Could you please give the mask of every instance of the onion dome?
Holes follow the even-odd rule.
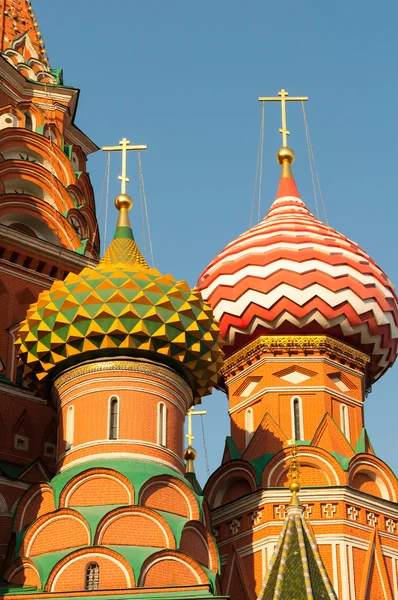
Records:
[[[191,289],[185,281],[177,281],[170,275],[162,275],[158,270],[148,267],[134,240],[128,216],[132,203],[127,195],[119,195],[114,203],[120,212],[115,235],[105,255],[96,268],[86,268],[78,275],[71,273],[62,281],[55,281],[50,289],[42,292],[35,303],[31,305],[20,328],[17,344],[27,383],[33,387],[39,387],[51,382],[58,373],[71,365],[101,356],[138,356],[160,360],[181,371],[189,380],[197,400],[209,393],[217,380],[222,361],[222,340],[211,309],[203,300],[199,292]]]
[[[283,169],[276,198],[265,218],[259,223],[233,241],[213,260],[200,277],[197,286],[204,298],[213,308],[215,318],[220,321],[220,331],[228,346],[223,350],[229,355],[261,334],[326,334],[344,341],[373,357],[371,369],[373,379],[380,377],[394,362],[397,354],[398,322],[397,298],[392,283],[374,261],[356,244],[313,216],[300,198],[291,170],[295,155],[291,149],[283,148],[278,152],[278,159]]]

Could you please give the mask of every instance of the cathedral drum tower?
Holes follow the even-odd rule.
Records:
[[[6,558],[5,585],[0,591],[7,598],[117,597],[220,599],[219,560],[215,541],[210,532],[210,514],[192,470],[186,478],[183,447],[183,427],[186,414],[217,382],[222,362],[222,340],[211,309],[185,281],[178,281],[148,266],[134,240],[128,214],[133,202],[124,192],[115,201],[119,216],[114,238],[99,264],[55,282],[31,305],[19,330],[19,355],[27,383],[40,391],[50,390],[58,415],[58,438],[56,473],[52,479],[36,483],[27,490],[18,503],[13,520],[13,535]],[[123,167],[128,147],[122,140]],[[127,179],[124,167],[121,179],[123,192]],[[189,462],[193,458],[192,451],[184,454]]]
[[[202,273],[197,286],[213,308],[226,344],[223,374],[228,395],[232,434],[227,439],[222,465],[211,477],[204,491],[210,505],[221,558],[223,591],[233,600],[274,599],[338,598],[342,600],[396,600],[398,596],[398,479],[373,450],[364,425],[364,403],[368,388],[395,362],[398,338],[398,306],[394,288],[385,274],[359,246],[313,216],[301,200],[291,171],[295,153],[287,146],[286,101],[307,99],[290,97],[283,89],[276,98],[263,98],[259,100],[281,101],[283,146],[276,154],[282,173],[276,198],[264,220],[229,244]],[[292,444],[301,468],[301,488],[299,506],[290,506],[288,467]],[[292,512],[296,514],[293,527]]]

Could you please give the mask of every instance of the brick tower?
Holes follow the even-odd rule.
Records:
[[[210,532],[210,516],[207,504],[192,483],[192,473],[186,478],[183,457],[183,428],[186,412],[207,394],[218,379],[222,362],[221,337],[210,308],[202,299],[200,293],[147,265],[134,240],[128,215],[132,202],[122,193],[116,200],[119,218],[113,241],[99,264],[55,282],[30,307],[19,331],[18,347],[26,381],[33,389],[49,390],[58,416],[58,438],[56,473],[52,479],[32,485],[22,497],[15,511],[13,534],[6,561],[4,594],[9,598],[81,597],[124,597],[200,599],[220,597],[219,562],[216,544]]]
[[[93,190],[86,169],[86,156],[98,148],[74,124],[79,91],[63,85],[62,71],[50,68],[40,31],[30,3],[26,0],[1,0],[0,5],[0,221],[0,297],[1,301],[0,342],[0,571],[11,532],[12,514],[18,500],[31,483],[48,477],[55,468],[56,426],[54,409],[48,394],[35,392],[27,386],[17,365],[14,343],[20,321],[24,318],[28,307],[42,290],[50,287],[55,278],[63,278],[70,272],[77,272],[98,257],[98,240]]]
[[[276,198],[264,220],[228,245],[201,275],[198,285],[205,300],[211,304],[226,343],[223,373],[229,401],[231,436],[227,440],[222,466],[212,475],[204,490],[211,508],[222,564],[222,590],[234,600],[269,599],[301,600],[337,597],[341,600],[396,600],[398,587],[398,479],[373,450],[364,425],[363,408],[368,388],[395,362],[398,336],[398,300],[386,275],[359,246],[314,217],[301,200],[292,174],[293,152],[285,146],[277,153],[282,172]],[[297,459],[301,465],[300,506],[289,507],[288,472],[291,439],[297,444]]]

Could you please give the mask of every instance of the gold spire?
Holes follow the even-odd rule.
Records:
[[[282,127],[278,130],[282,135],[282,147],[287,149],[287,136],[290,135],[290,131],[287,130],[286,107],[286,101],[297,101],[301,102],[308,101],[308,97],[289,97],[287,92],[284,88],[278,92],[278,97],[260,97],[257,99],[261,102],[273,101],[272,102],[278,101],[281,102],[282,122]]]
[[[119,213],[118,220],[114,237],[101,262],[104,264],[116,263],[120,262],[128,264],[135,264],[147,269],[149,268],[136,243],[133,234],[129,217],[129,211],[133,205],[131,197],[126,194],[126,185],[129,180],[127,176],[127,151],[132,150],[146,150],[146,145],[129,146],[130,141],[124,138],[120,141],[120,146],[111,146],[103,147],[102,150],[107,151],[122,151],[122,175],[118,177],[121,181],[121,193],[115,198],[115,205]]]
[[[207,411],[194,411],[194,407],[192,407],[187,411],[188,429],[186,436],[188,440],[188,446],[185,450],[184,455],[184,459],[186,462],[186,473],[194,473],[194,461],[197,456],[197,452],[192,446],[192,442],[194,439],[192,432],[192,416],[199,416],[207,414]]]
[[[288,472],[289,488],[292,493],[292,497],[290,502],[290,506],[299,506],[300,504],[299,499],[297,495],[301,488],[300,481],[300,465],[297,459],[297,455],[298,453],[296,444],[296,440],[289,440],[288,443],[292,450],[292,456]]]
[[[134,150],[138,151],[147,149],[147,145],[129,145],[130,141],[124,138],[119,142],[119,146],[114,146],[102,147],[103,151],[122,151],[122,174],[118,177],[121,182],[121,193],[122,195],[126,194],[126,185],[129,181],[129,178],[127,176],[127,151]]]

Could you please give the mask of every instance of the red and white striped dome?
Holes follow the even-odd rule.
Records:
[[[226,342],[225,353],[230,354],[261,334],[326,334],[342,340],[372,356],[372,379],[380,377],[395,361],[398,341],[398,312],[397,297],[387,276],[358,245],[315,218],[300,199],[289,165],[283,161],[282,174],[276,199],[263,221],[231,242],[208,266],[198,280],[198,288],[220,322],[221,333]]]

